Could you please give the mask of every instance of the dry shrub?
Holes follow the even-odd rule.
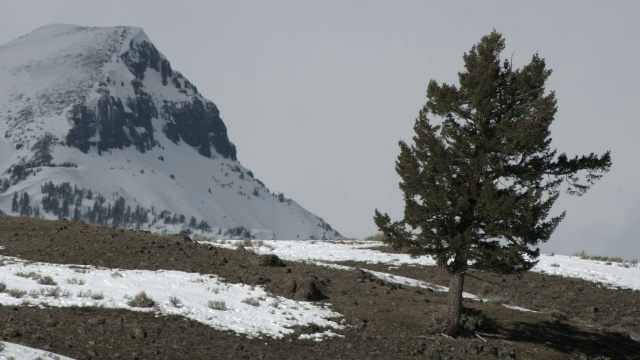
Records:
[[[379,232],[378,233],[365,237],[364,240],[373,241],[378,241],[382,242],[386,240],[386,236],[383,233]]]
[[[217,300],[209,300],[207,306],[212,309],[217,310],[223,311],[227,309],[225,301]]]
[[[175,307],[177,308],[182,306],[180,299],[175,296],[170,296],[169,298],[169,302]]]
[[[136,307],[147,308],[152,307],[155,305],[155,301],[148,296],[145,291],[141,291],[128,301],[127,304],[132,307]]]

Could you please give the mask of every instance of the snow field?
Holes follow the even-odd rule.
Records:
[[[263,240],[255,241],[252,250],[259,254],[275,254],[284,260],[297,261],[320,262],[328,263],[349,260],[370,263],[380,263],[392,266],[406,265],[435,266],[436,262],[429,256],[413,258],[406,254],[395,254],[382,252],[372,248],[382,246],[381,242],[359,240],[306,241],[287,240]],[[594,260],[584,259],[574,256],[541,254],[538,263],[531,271],[547,274],[581,279],[597,283],[601,283],[609,287],[627,288],[640,291],[640,267]],[[415,286],[428,287],[438,291],[448,291],[446,287],[430,284],[413,279],[401,280],[399,276],[369,271],[376,276],[397,283],[411,282]],[[200,242],[230,249],[235,249],[236,241],[213,240]],[[471,299],[475,295],[466,294]],[[393,276],[394,281],[388,276]]]
[[[0,295],[0,304],[7,306],[38,306],[43,305],[59,307],[79,306],[84,307],[100,307],[152,312],[162,315],[177,315],[197,321],[219,330],[227,330],[253,337],[267,336],[277,338],[293,333],[293,327],[315,324],[323,328],[337,330],[345,328],[334,320],[341,316],[326,306],[296,301],[266,293],[262,287],[226,283],[215,275],[168,271],[122,270],[82,266],[27,262],[16,258],[0,257],[0,281],[7,287]],[[152,307],[136,307],[129,305],[129,301],[143,290],[155,303]],[[315,335],[313,339],[320,339],[324,336],[339,336],[329,330]],[[43,285],[49,276],[55,284]]]

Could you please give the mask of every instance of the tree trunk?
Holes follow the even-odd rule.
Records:
[[[447,307],[447,313],[445,333],[450,336],[454,337],[458,334],[462,305],[462,296],[464,281],[464,277],[465,273],[450,273]]]

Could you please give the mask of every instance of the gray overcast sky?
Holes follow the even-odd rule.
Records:
[[[555,148],[570,155],[612,150],[613,169],[582,198],[563,196],[556,204],[557,213],[565,208],[569,213],[543,251],[569,254],[583,249],[591,253],[640,259],[640,212],[638,123],[640,35],[640,2],[634,1],[410,1],[94,1],[6,1],[0,4],[0,44],[53,22],[93,26],[132,25],[142,27],[161,52],[208,98],[218,105],[241,162],[273,190],[282,191],[333,225],[346,236],[365,236],[376,231],[372,218],[375,207],[399,219],[404,208],[394,167],[398,139],[411,140],[413,122],[425,100],[425,88],[430,79],[454,84],[462,67],[462,54],[493,28],[502,33],[508,43],[504,55],[512,57],[517,66],[524,65],[537,50],[554,72],[548,88],[556,91],[560,107],[552,131]]]

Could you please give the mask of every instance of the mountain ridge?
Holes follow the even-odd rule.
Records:
[[[340,235],[321,219],[282,194],[272,192],[237,161],[235,145],[228,139],[226,127],[215,104],[202,96],[191,82],[171,67],[169,60],[156,48],[140,27],[95,28],[69,25],[49,25],[0,46],[0,129],[5,136],[1,141],[0,209],[8,214],[21,214],[48,218],[77,217],[104,225],[131,227],[163,232],[208,232],[214,237],[237,237],[311,239],[334,238]]]

